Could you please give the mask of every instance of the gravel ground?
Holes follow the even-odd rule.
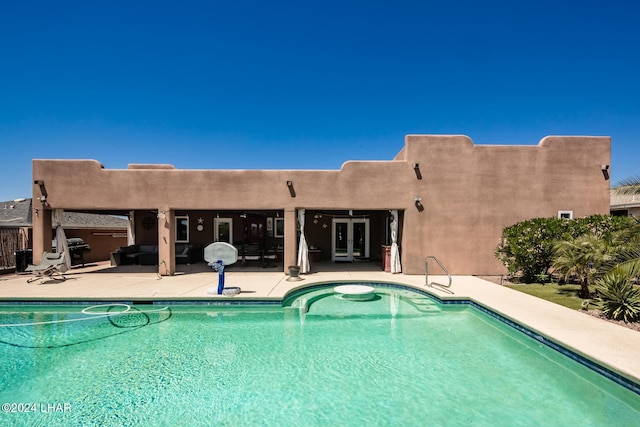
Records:
[[[626,323],[623,321],[618,321],[607,319],[604,315],[600,310],[586,310],[585,313],[605,320],[636,331],[640,332],[640,322]]]
[[[587,314],[619,325],[636,331],[640,332],[640,322],[628,323],[622,321],[618,321],[607,319],[604,315],[600,310],[590,309],[592,310],[580,310]],[[508,280],[506,276],[477,276],[479,278],[496,283],[502,285],[518,285],[518,283],[514,283]]]

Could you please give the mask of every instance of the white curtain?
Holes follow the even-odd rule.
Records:
[[[391,212],[393,219],[390,225],[391,231],[391,240],[392,242],[390,254],[390,262],[391,264],[390,269],[391,273],[401,273],[401,264],[398,243],[397,245],[398,223],[398,210],[392,210]]]
[[[71,268],[71,260],[66,235],[63,228],[62,224],[63,216],[63,209],[53,209],[53,221],[56,226],[56,253],[60,253],[64,252],[64,264],[66,269],[61,269],[62,273],[63,272]]]
[[[298,220],[300,227],[300,239],[298,249],[298,257],[297,264],[300,268],[300,273],[309,273],[310,267],[308,252],[308,246],[305,237],[304,233],[305,217],[305,209],[298,209]]]
[[[133,210],[129,212],[129,214],[127,224],[127,245],[130,246],[135,244],[134,218],[134,212]]]

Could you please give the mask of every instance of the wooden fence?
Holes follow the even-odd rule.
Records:
[[[0,270],[13,269],[16,267],[15,251],[23,250],[28,247],[28,238],[24,229],[18,228],[0,228]]]

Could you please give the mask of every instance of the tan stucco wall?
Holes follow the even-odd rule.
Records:
[[[68,238],[81,238],[84,242],[90,246],[91,250],[83,254],[85,263],[89,263],[109,260],[111,252],[115,251],[121,246],[126,246],[127,242],[126,234],[126,230],[118,229],[85,229],[65,228],[65,233]]]
[[[466,136],[410,135],[405,138],[405,145],[393,161],[349,161],[338,171],[263,170],[259,171],[224,170],[178,170],[166,165],[146,167],[140,164],[125,170],[108,170],[94,160],[33,160],[33,180],[43,180],[47,191],[47,207],[71,210],[129,210],[146,209],[170,212],[189,209],[209,210],[220,209],[276,209],[285,211],[285,265],[295,262],[295,209],[398,209],[404,211],[403,233],[401,242],[403,271],[412,274],[424,274],[424,257],[435,254],[454,274],[490,274],[503,272],[503,267],[494,259],[494,251],[503,227],[527,218],[557,215],[557,210],[572,210],[575,217],[609,212],[609,181],[604,179],[600,165],[610,164],[610,137],[547,137],[535,146],[502,146],[476,145]],[[159,229],[159,244],[172,237],[170,232]],[[34,221],[34,240],[44,233],[35,231],[44,221]],[[286,181],[292,181],[296,197],[290,196]],[[422,179],[416,177],[413,164],[418,162]],[[420,212],[415,205],[416,195],[425,208]],[[40,196],[40,187],[34,184],[34,201]],[[168,247],[159,254],[172,258]]]
[[[608,196],[609,183],[602,174],[601,165],[610,163],[610,139],[605,137],[547,137],[536,146],[505,146],[473,145],[468,138],[461,136],[408,136],[407,141],[407,159],[420,159],[423,178],[418,190],[426,209],[421,215],[410,209],[405,217],[405,227],[411,228],[413,223],[422,232],[412,235],[416,241],[403,243],[417,249],[404,256],[408,265],[417,265],[425,254],[437,255],[450,270],[458,273],[487,274],[502,271],[502,267],[493,254],[503,227],[528,218],[556,216],[559,210],[573,210],[574,217],[608,213]]]

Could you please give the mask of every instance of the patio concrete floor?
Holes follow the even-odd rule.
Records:
[[[447,290],[425,286],[425,275],[392,274],[380,271],[379,267],[368,263],[324,264],[317,266],[318,272],[302,275],[299,281],[288,280],[281,267],[269,268],[233,266],[227,268],[225,286],[230,287],[241,287],[241,294],[229,297],[208,294],[208,289],[217,289],[218,274],[204,264],[178,266],[179,272],[172,276],[158,276],[156,266],[127,266],[113,267],[104,262],[83,267],[74,267],[65,274],[67,281],[49,280],[27,283],[30,275],[0,275],[0,303],[28,301],[81,301],[85,302],[187,300],[268,300],[281,301],[290,290],[319,283],[353,281],[397,283],[426,291],[442,299],[469,299],[560,344],[576,353],[586,357],[640,385],[640,333],[578,311],[572,310],[473,276],[453,276],[451,287]],[[445,276],[430,276],[430,281],[447,284]]]

